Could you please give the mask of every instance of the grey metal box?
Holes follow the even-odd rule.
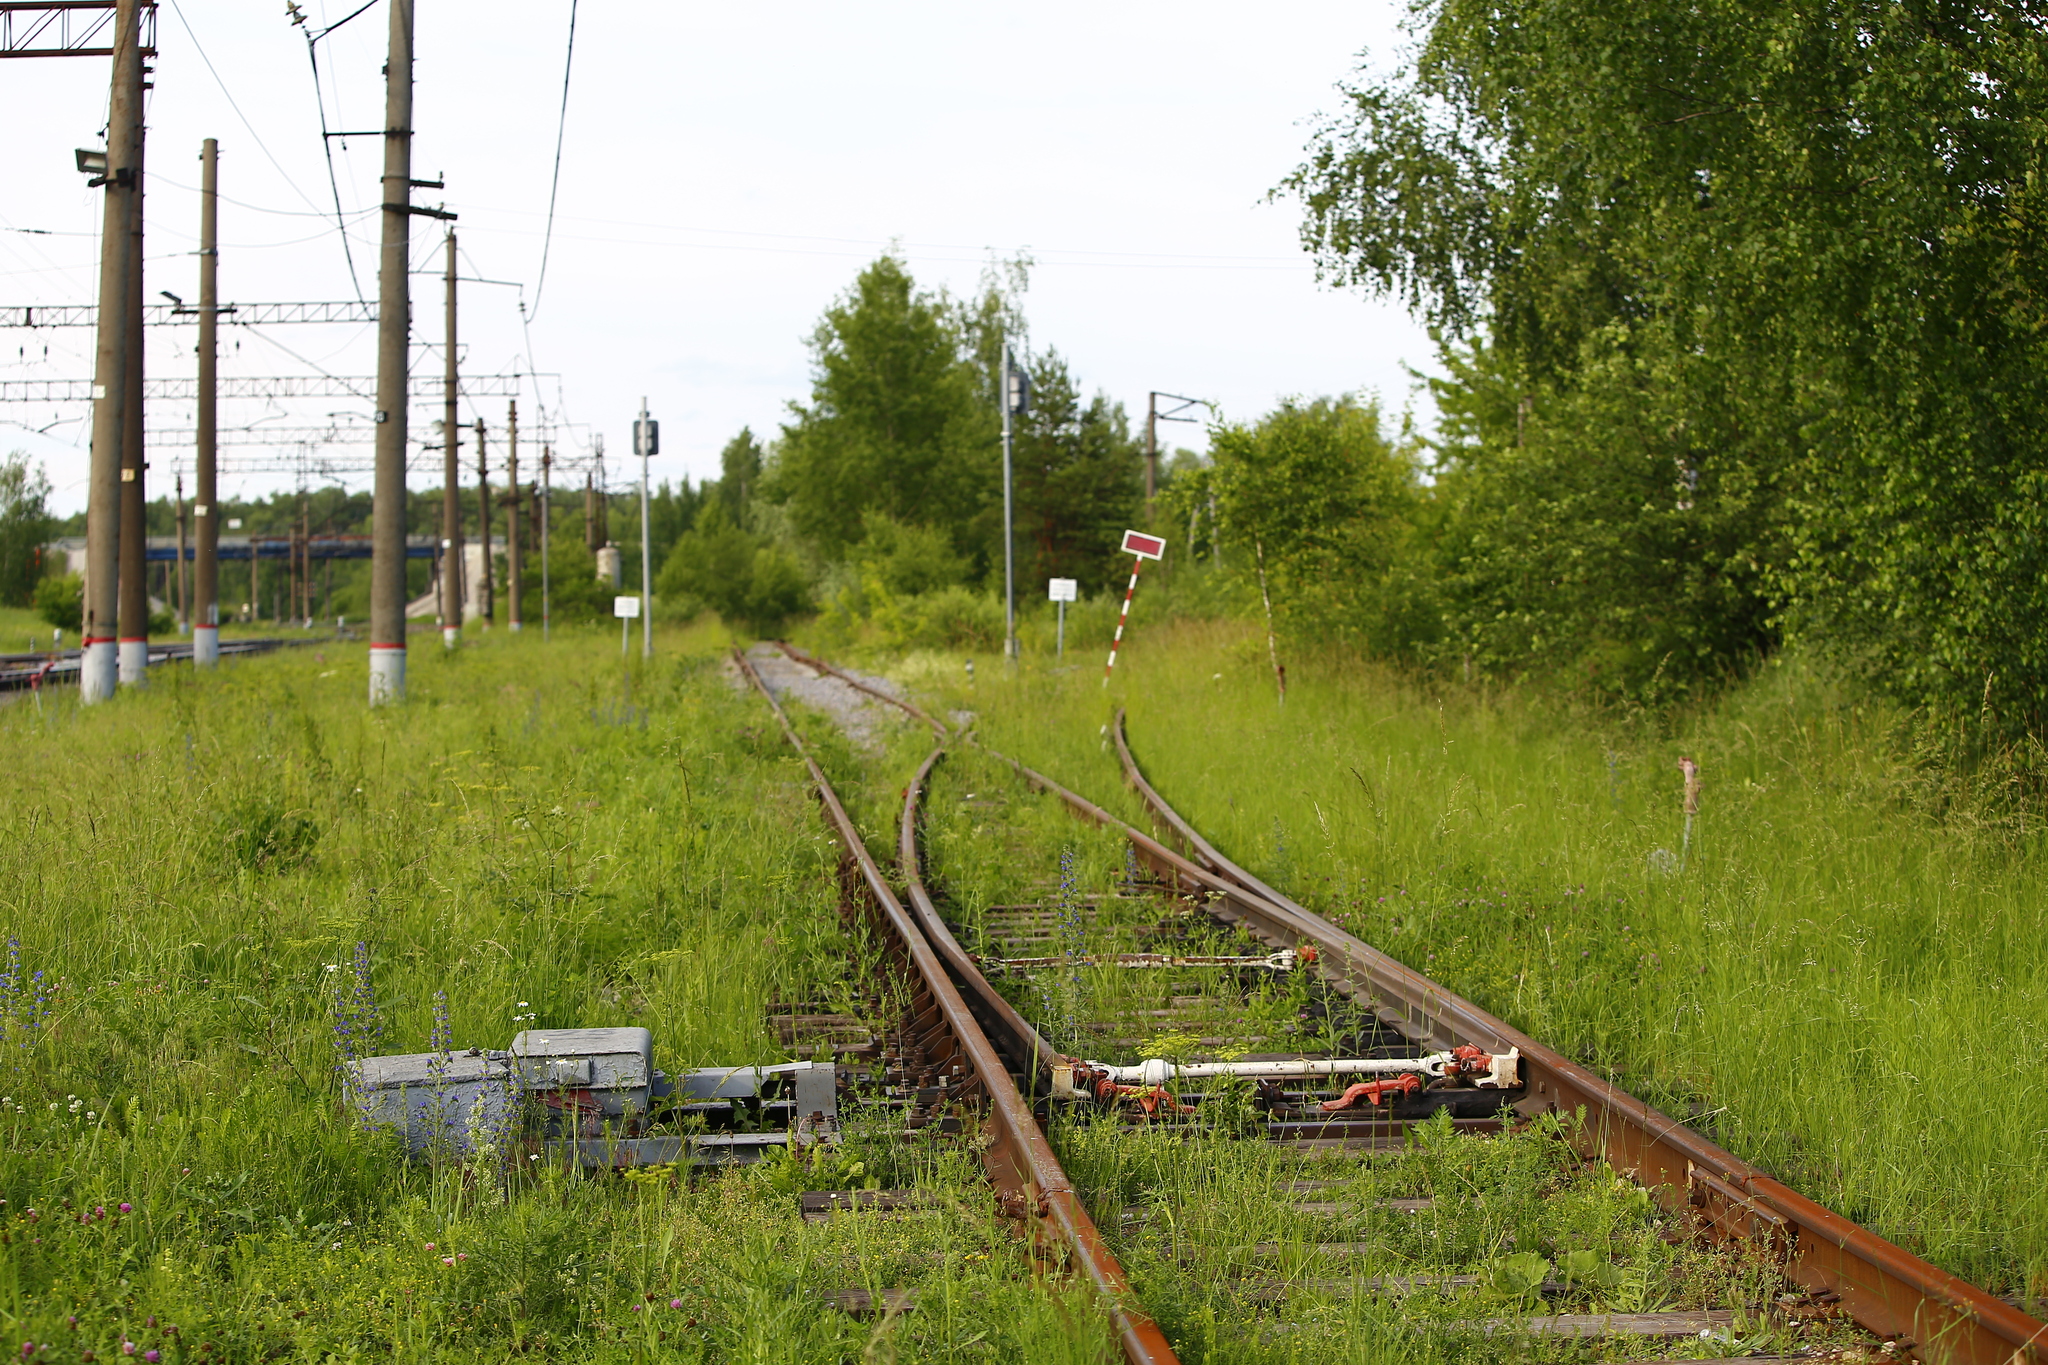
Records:
[[[421,1155],[439,1143],[454,1151],[467,1152],[484,1143],[504,1141],[516,1118],[517,1098],[514,1091],[510,1058],[504,1052],[472,1052],[393,1055],[363,1059],[350,1066],[349,1083],[352,1099],[366,1123],[401,1130],[409,1153]]]
[[[538,1091],[561,1090],[588,1092],[589,1100],[609,1116],[644,1115],[648,1110],[653,1077],[651,1033],[645,1028],[534,1029],[520,1032],[512,1041],[512,1065],[522,1088]]]

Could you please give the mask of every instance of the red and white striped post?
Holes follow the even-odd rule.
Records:
[[[1147,559],[1159,560],[1166,545],[1162,538],[1147,535],[1128,529],[1123,536],[1122,551],[1135,555],[1133,569],[1105,670],[1104,683],[1105,688],[1113,670],[1143,561]]]

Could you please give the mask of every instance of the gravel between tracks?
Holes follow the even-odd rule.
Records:
[[[771,692],[778,698],[798,701],[828,716],[857,746],[872,751],[880,749],[884,731],[909,723],[902,713],[884,705],[831,674],[820,675],[788,658],[772,645],[761,642],[748,650],[748,659]],[[885,678],[856,673],[864,683],[896,697],[902,694],[897,684]]]

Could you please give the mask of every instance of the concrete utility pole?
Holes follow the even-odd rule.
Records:
[[[172,608],[178,617],[178,635],[193,627],[193,616],[189,615],[193,607],[193,599],[188,591],[184,591],[184,472],[181,468],[178,472],[178,498],[174,504],[174,509],[178,515],[178,596],[172,599]]]
[[[178,629],[181,634],[190,629],[190,599],[188,591],[186,552],[187,543],[185,503],[183,493],[182,471],[178,471],[175,481],[175,509],[177,542],[175,607]]]
[[[444,483],[440,598],[444,647],[452,649],[457,645],[463,620],[463,595],[461,583],[464,557],[464,541],[460,503],[459,432],[458,401],[457,256],[455,232],[450,228],[445,240],[445,363],[443,432],[444,438]]]
[[[1148,414],[1146,426],[1145,509],[1146,524],[1151,525],[1153,513],[1156,487],[1158,447],[1157,442],[1157,392],[1149,392],[1148,397]]]
[[[111,698],[117,686],[118,583],[117,572],[123,442],[130,391],[126,373],[130,356],[126,302],[130,295],[129,274],[141,268],[131,235],[140,187],[139,149],[142,75],[138,0],[118,0],[115,13],[106,170],[100,182],[107,186],[103,209],[102,247],[88,502],[88,546],[80,679],[81,701],[89,705]]]
[[[194,666],[211,667],[218,663],[218,526],[216,462],[217,440],[216,414],[218,285],[217,280],[217,140],[208,137],[202,144],[201,241],[199,259],[198,377],[196,426],[194,528],[195,533],[193,643]]]
[[[485,443],[485,422],[479,417],[475,423],[480,531],[480,567],[478,583],[478,615],[483,628],[488,630],[494,622],[494,609],[490,494]]]
[[[594,485],[597,517],[597,543],[600,548],[611,546],[613,542],[609,534],[609,500],[607,476],[604,455],[604,435],[600,432],[593,435],[593,454],[596,472]]]
[[[1158,454],[1157,424],[1162,421],[1176,421],[1194,424],[1201,419],[1184,415],[1192,408],[1209,406],[1206,401],[1153,390],[1148,395],[1148,415],[1146,429],[1145,516],[1147,526],[1152,525],[1157,482]],[[1166,398],[1176,405],[1163,413],[1157,404],[1159,398]]]
[[[409,267],[414,0],[391,0],[386,74],[385,161],[382,182],[382,245],[379,287],[379,330],[368,701],[373,706],[402,701],[405,694],[406,650],[404,614],[406,591],[406,448],[408,407]]]
[[[643,464],[640,492],[641,496],[642,588],[641,617],[643,624],[643,658],[652,659],[651,622],[651,534],[649,480],[649,459],[658,450],[658,429],[649,419],[646,399],[643,395],[640,417],[635,429],[636,441]]]
[[[508,604],[508,629],[516,634],[522,630],[522,564],[520,528],[521,495],[518,474],[517,437],[517,404],[515,399],[508,401],[507,454],[507,493],[506,498],[508,538],[507,590]]]
[[[143,199],[144,132],[142,100],[138,98],[133,109],[136,126],[133,164],[136,182],[130,205],[130,268],[126,275],[125,326],[128,360],[124,375],[128,398],[123,411],[121,454],[120,547],[118,554],[118,680],[121,685],[140,686],[146,683],[149,618],[146,548],[147,538],[143,401],[143,348],[144,232]]]
[[[544,445],[541,462],[542,476],[540,488],[540,534],[542,599],[541,604],[544,642],[550,638],[550,568],[549,557],[551,522],[551,475],[552,457],[551,446]]]

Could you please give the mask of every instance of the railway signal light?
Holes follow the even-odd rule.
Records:
[[[1007,375],[1007,400],[1009,413],[1013,415],[1023,415],[1031,411],[1031,386],[1028,374],[1020,369],[1010,368]]]

